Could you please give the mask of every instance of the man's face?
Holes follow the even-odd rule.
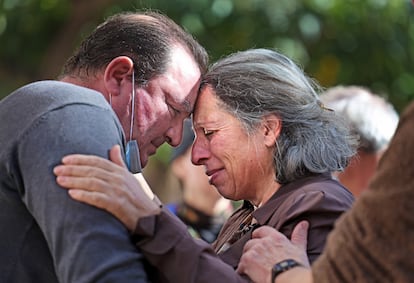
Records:
[[[183,121],[192,113],[196,99],[200,80],[200,71],[197,64],[189,53],[182,46],[177,46],[172,49],[170,62],[165,74],[156,77],[149,81],[147,85],[136,88],[135,101],[135,114],[132,138],[137,140],[139,147],[142,166],[147,164],[149,156],[156,153],[156,149],[166,142],[173,146],[177,146],[181,142],[183,127]],[[130,121],[130,115],[125,115],[121,122],[125,129],[129,129]],[[129,131],[126,134],[129,141]]]

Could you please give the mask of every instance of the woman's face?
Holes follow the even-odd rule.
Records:
[[[237,118],[220,107],[215,93],[210,87],[206,87],[201,92],[196,104],[193,118],[194,128],[196,135],[192,150],[192,162],[197,165],[204,165],[211,184],[215,186],[224,197],[234,200],[249,200],[255,204],[260,203],[263,196],[262,189],[268,187],[269,182],[274,182],[274,171],[272,163],[271,147],[267,146],[268,138],[263,134],[265,128],[261,126],[252,134],[248,135],[245,129]]]

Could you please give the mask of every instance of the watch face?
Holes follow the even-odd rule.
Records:
[[[273,283],[276,277],[281,273],[295,267],[300,266],[302,265],[298,263],[298,262],[292,259],[287,259],[275,264],[272,269],[272,280],[271,282]]]
[[[275,268],[275,270],[284,270],[284,269],[289,267],[289,261],[284,261],[280,262],[280,264],[274,266]]]

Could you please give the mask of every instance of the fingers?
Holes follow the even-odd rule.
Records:
[[[238,268],[237,272],[246,274],[251,278],[253,282],[269,282],[271,275],[271,267],[277,262],[290,258],[294,259],[309,268],[309,264],[306,252],[307,238],[307,232],[309,225],[308,221],[303,221],[296,225],[292,233],[291,241],[284,235],[272,227],[268,226],[263,226],[254,230],[252,234],[252,238],[245,244]]]
[[[110,150],[110,156],[113,156],[117,161],[117,164],[109,160],[102,157],[91,155],[76,154],[68,155],[62,158],[62,165],[72,165],[83,166],[96,167],[109,172],[114,171],[119,171],[120,167],[124,167],[123,161],[122,161],[122,157],[119,157],[121,161],[117,160],[117,156],[119,154],[120,156],[120,149],[115,149],[113,154],[111,154],[114,147]]]
[[[98,178],[90,177],[65,176],[63,175],[64,176],[57,175],[56,180],[56,181],[61,187],[69,189],[79,189],[88,191],[92,191],[103,192],[108,190],[108,183],[105,181]]]
[[[249,267],[251,267],[251,264],[248,263],[254,262],[253,261],[255,258],[256,260],[258,255],[256,255],[255,250],[248,250],[244,252],[243,251],[242,259],[239,263],[237,267],[236,272],[240,273],[241,274],[246,274],[248,271]]]
[[[257,259],[257,255],[254,249],[253,249],[248,248],[247,250],[245,246],[242,257],[237,267],[236,272],[240,273],[241,274],[246,273],[246,272],[250,266],[250,264],[248,264],[254,260],[252,259]]]
[[[262,238],[270,234],[272,234],[275,229],[275,228],[268,226],[262,226],[254,230],[252,234],[252,238]],[[282,233],[281,235],[283,236]]]
[[[82,165],[57,165],[53,170],[54,174],[58,177],[60,176],[65,177],[76,177],[81,178],[90,179],[94,178],[109,182],[113,182],[116,178],[117,174],[111,171],[107,171],[101,168],[97,167],[88,166]]]
[[[247,253],[251,253],[252,251],[255,252],[255,250],[251,248],[254,247],[256,248],[254,249],[257,249],[259,245],[257,244],[261,242],[256,239],[253,239],[253,238],[246,242],[246,243],[243,248],[243,254]]]
[[[83,165],[94,166],[97,164],[109,162],[109,161],[101,157],[93,155],[79,154],[69,154],[71,155],[67,155],[62,158],[62,163],[68,165]]]
[[[247,242],[238,266],[236,270],[239,274],[244,274],[248,275],[253,282],[270,282],[270,276],[271,264],[274,264],[273,259],[269,259],[266,255],[266,250],[264,251],[260,248],[260,244],[262,239],[252,239]]]
[[[110,153],[110,160],[114,163],[124,168],[128,168],[127,167],[122,157],[121,150],[120,146],[119,145],[115,145],[111,148]]]
[[[292,232],[291,241],[294,245],[301,249],[306,250],[307,244],[307,235],[309,224],[307,221],[300,221],[295,227]],[[286,240],[288,239],[282,234],[280,233],[275,233],[275,229],[273,227],[267,226],[262,226],[253,231],[252,236],[252,238],[263,238],[269,235],[273,235],[271,236],[275,238],[275,240],[281,241]]]
[[[82,190],[73,189],[68,191],[70,197],[78,201],[83,202],[87,204],[95,206],[102,209],[106,209],[110,204],[108,200],[108,196],[107,195],[96,192],[90,192]]]
[[[53,170],[54,174],[58,177],[57,182],[62,186],[69,188],[80,188],[85,189],[96,182],[94,179],[105,181],[109,183],[120,183],[118,179],[122,177],[127,171],[123,162],[120,146],[116,145],[110,150],[110,156],[114,161],[114,162],[98,156],[77,154],[65,156],[62,160],[63,165],[56,166]],[[72,177],[84,178],[84,180],[73,178],[67,178]]]
[[[293,230],[291,238],[291,242],[296,246],[304,250],[306,250],[307,244],[307,238],[309,223],[306,221],[302,221],[298,223]]]

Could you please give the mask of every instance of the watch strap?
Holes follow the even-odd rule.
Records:
[[[272,272],[271,283],[274,283],[274,281],[278,275],[279,275],[285,271],[298,266],[302,266],[301,264],[296,261],[292,259],[286,259],[275,264],[272,268]]]

